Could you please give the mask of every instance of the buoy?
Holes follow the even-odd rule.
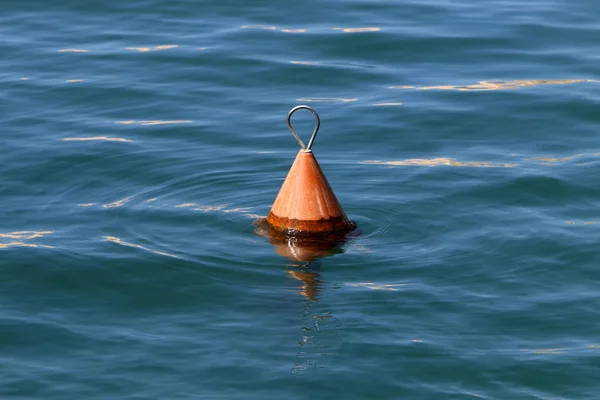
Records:
[[[343,235],[355,229],[356,225],[349,220],[334,193],[317,161],[311,148],[320,127],[320,117],[314,109],[306,105],[299,105],[290,110],[287,117],[287,126],[301,148],[296,157],[266,219],[270,233],[299,237],[325,237],[335,235]],[[291,125],[291,116],[300,109],[306,109],[312,112],[316,119],[316,125],[309,142],[305,145]]]

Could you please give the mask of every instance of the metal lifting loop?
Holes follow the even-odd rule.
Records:
[[[320,117],[314,109],[309,106],[305,105],[299,105],[290,110],[287,117],[287,125],[290,131],[303,150],[310,151],[318,132],[320,125]],[[306,109],[312,112],[316,119],[316,125],[311,137],[309,141],[306,147],[303,142],[298,135],[294,129],[291,124],[291,117],[293,113],[301,109]]]

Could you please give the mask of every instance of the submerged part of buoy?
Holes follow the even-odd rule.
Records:
[[[301,148],[278,194],[266,219],[270,229],[286,235],[297,236],[329,236],[333,234],[343,234],[351,231],[357,226],[348,219],[318,163],[311,149],[320,126],[320,119],[315,110],[305,105],[299,105],[290,111],[287,118],[288,127]],[[317,122],[307,147],[296,133],[291,124],[291,115],[299,109],[308,109],[315,115]]]

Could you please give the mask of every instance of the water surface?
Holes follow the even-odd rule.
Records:
[[[44,399],[194,399],[406,398],[411,399],[595,399],[600,356],[598,247],[600,188],[598,3],[592,0],[484,1],[337,1],[331,2],[213,1],[47,2],[34,1],[0,3],[0,98],[3,145],[1,153],[0,305],[0,392],[3,398]],[[285,127],[286,112],[298,104],[310,104],[321,114],[322,126],[313,150],[347,214],[362,228],[362,234],[319,260],[308,263],[285,258],[265,238],[255,235],[253,222],[268,211],[299,148]],[[298,112],[293,121],[305,139],[312,129],[311,114]]]

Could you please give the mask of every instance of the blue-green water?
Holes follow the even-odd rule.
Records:
[[[600,4],[596,0],[376,1],[156,1],[49,1],[0,2],[0,112],[2,143],[0,154],[0,398],[10,399],[597,399],[600,392],[600,264],[599,235],[600,168]],[[363,230],[335,254],[307,264],[282,257],[266,239],[254,234],[253,220],[267,213],[299,148],[285,126],[286,113],[296,104],[310,104],[321,114],[322,126],[314,146],[316,156],[349,217]],[[312,128],[311,114],[299,112],[293,119],[305,138]]]

